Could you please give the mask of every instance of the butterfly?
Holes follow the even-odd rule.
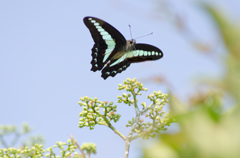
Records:
[[[135,63],[140,62],[152,60],[157,60],[163,57],[162,51],[158,48],[154,46],[146,44],[138,43],[137,44],[135,39],[127,40],[125,38],[118,30],[108,23],[102,20],[95,17],[85,17],[83,20],[85,24],[89,30],[93,39],[95,43],[92,49],[92,60],[91,62],[92,66],[91,71],[101,71],[102,73],[101,77],[105,79],[110,76],[114,77],[118,73],[120,73],[125,70],[129,67],[131,63]]]

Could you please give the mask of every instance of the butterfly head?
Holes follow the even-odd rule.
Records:
[[[132,45],[132,46],[136,44],[136,40],[132,39],[133,40],[129,40],[129,44]]]
[[[131,50],[135,49],[136,40],[132,39],[131,40],[127,40],[127,50]]]

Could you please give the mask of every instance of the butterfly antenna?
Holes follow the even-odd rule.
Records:
[[[133,39],[132,36],[131,25],[129,25],[130,33],[131,39]]]
[[[129,25],[130,33],[132,41],[133,40],[132,36],[131,25]],[[134,50],[136,50],[135,44],[134,46],[133,44]]]
[[[151,33],[141,36],[140,36],[134,39],[136,39],[141,38],[147,36],[154,34],[153,33],[152,31]]]

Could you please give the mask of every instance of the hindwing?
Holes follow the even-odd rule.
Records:
[[[117,73],[121,73],[123,71],[127,69],[127,67],[129,67],[131,63],[129,61],[125,60],[123,60],[123,61],[119,63],[112,66],[111,67],[111,62],[106,65],[102,71],[102,75],[101,76],[105,79],[109,77],[110,76],[114,77]]]
[[[117,59],[113,60],[110,61],[107,65],[102,71],[102,77],[105,79],[110,76],[114,77],[117,73],[121,73],[123,71],[128,67],[129,67],[131,63],[142,62],[144,61],[157,60],[163,57],[163,54],[161,50],[154,46],[146,44],[136,44],[135,46],[135,50],[130,51],[125,53],[124,55]]]
[[[128,52],[127,59],[129,61],[132,63],[139,62],[155,60],[157,60],[163,57],[163,55],[162,51],[158,48],[154,46],[148,44],[144,44],[138,43],[140,44],[135,44],[135,50],[131,51],[133,52]]]

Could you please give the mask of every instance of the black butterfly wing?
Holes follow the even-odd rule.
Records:
[[[132,63],[141,62],[146,61],[157,60],[163,57],[163,52],[158,48],[154,46],[146,44],[144,44],[138,43],[140,44],[135,44],[135,49],[133,53],[132,54],[130,53],[127,55],[126,60],[127,60]]]
[[[115,63],[113,62],[116,61],[115,62],[118,60],[114,60],[114,61],[109,63],[110,64],[107,64],[102,71],[102,73],[101,77],[105,79],[109,77],[110,76],[114,77],[117,73],[121,73],[123,71],[127,69],[127,67],[129,67],[131,63],[129,61],[125,60],[124,60],[121,62],[113,65],[110,63]]]
[[[112,26],[106,22],[100,19],[93,17],[85,17],[83,20],[85,24],[88,28],[90,32],[95,43],[92,49],[92,60],[91,62],[92,66],[91,70],[94,71],[101,70],[108,61],[126,44],[126,40],[122,34],[116,29]]]
[[[110,76],[114,77],[117,73],[121,73],[122,71],[126,70],[126,68],[130,66],[131,63],[141,62],[146,61],[157,60],[163,57],[163,55],[162,51],[158,48],[154,46],[146,44],[135,44],[135,50],[130,51],[125,53],[123,56],[118,59],[112,60],[107,65],[102,71],[102,77],[105,79]]]

